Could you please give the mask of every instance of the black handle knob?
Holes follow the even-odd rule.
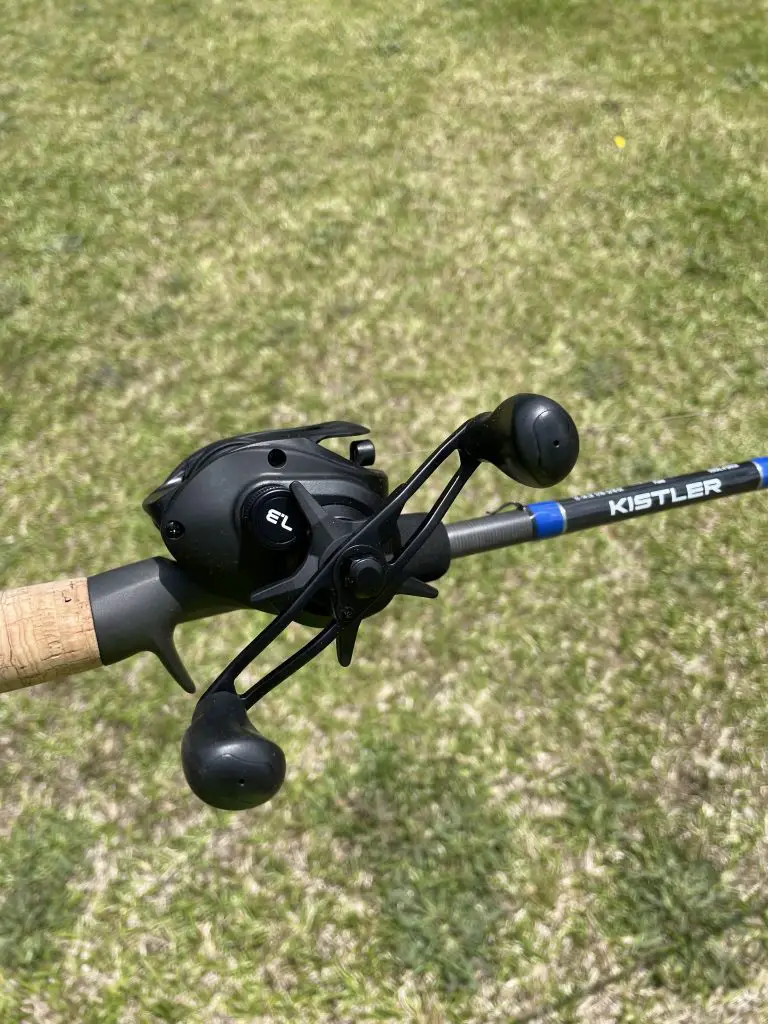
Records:
[[[254,728],[239,697],[233,692],[216,692],[200,701],[182,741],[182,765],[187,782],[198,797],[213,807],[229,810],[247,809],[265,803],[275,795],[284,781],[286,766],[283,751]]]
[[[563,480],[573,469],[579,455],[579,438],[576,426],[570,415],[559,403],[548,397],[532,394],[520,394],[507,399],[492,412],[481,414],[472,421],[465,446],[469,454],[494,464],[508,476],[527,487],[549,487]]]

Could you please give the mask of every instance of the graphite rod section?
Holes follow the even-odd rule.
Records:
[[[688,505],[764,488],[768,483],[768,458],[758,458],[750,461],[730,464],[679,476],[593,492],[564,500],[533,503],[512,512],[446,525],[452,559],[535,540],[540,540]]]

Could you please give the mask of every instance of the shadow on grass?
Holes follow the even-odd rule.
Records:
[[[607,990],[611,986],[631,979],[633,975],[643,970],[649,972],[657,987],[676,988],[669,985],[665,970],[680,952],[675,944],[670,943],[662,947],[635,957],[624,969],[612,973],[587,986],[581,987],[559,999],[552,1000],[510,1020],[510,1024],[531,1024],[548,1014],[563,1013],[576,1007],[585,1000]],[[697,935],[691,934],[688,939],[695,939],[703,949],[714,940],[724,937],[729,930],[745,924],[750,920],[762,920],[768,912],[768,900],[750,908],[746,907],[729,918],[722,921],[716,930]],[[739,964],[739,984],[723,985],[725,989],[739,987],[748,982],[747,971]]]
[[[445,993],[473,990],[480,981],[496,977],[502,968],[499,935],[517,929],[511,920],[521,901],[505,894],[499,876],[524,884],[531,908],[517,938],[523,955],[535,920],[545,920],[557,897],[558,871],[543,859],[526,861],[524,881],[519,879],[521,839],[506,809],[494,803],[477,763],[477,737],[469,730],[457,739],[458,749],[449,755],[423,749],[423,736],[398,734],[395,739],[368,737],[356,766],[341,762],[330,765],[322,783],[306,802],[299,796],[299,827],[327,833],[352,853],[340,871],[360,870],[372,876],[371,892],[376,902],[375,942],[382,956],[393,959],[401,969],[417,975],[432,974]],[[338,877],[341,885],[348,881],[348,874]]]
[[[2,880],[2,901],[0,905],[0,967],[12,971],[22,970],[47,971],[60,959],[59,941],[69,933],[79,914],[84,895],[71,884],[83,868],[88,850],[97,840],[93,828],[82,821],[66,819],[62,814],[52,810],[24,811],[16,822],[9,837],[0,843],[0,876]]]
[[[604,772],[574,772],[560,782],[567,811],[553,828],[572,843],[585,845],[588,839],[613,852],[611,865],[594,895],[593,909],[599,932],[618,950],[628,937],[632,943],[623,955],[626,967],[516,1018],[514,1024],[523,1024],[554,1012],[562,1013],[615,984],[627,980],[640,971],[647,972],[649,985],[675,993],[684,999],[705,999],[716,992],[734,991],[748,984],[755,969],[765,963],[768,946],[768,936],[762,934],[754,941],[751,957],[723,948],[721,941],[732,931],[748,924],[764,926],[768,909],[768,899],[749,902],[722,883],[722,868],[708,858],[698,842],[678,836],[651,790],[612,778]]]
[[[509,950],[515,949],[523,972],[542,954],[535,926],[547,926],[561,889],[560,871],[547,854],[560,849],[578,857],[589,842],[600,853],[620,854],[604,858],[605,872],[596,882],[589,874],[578,879],[590,905],[591,931],[582,932],[581,913],[574,917],[575,977],[582,951],[587,951],[597,935],[627,964],[621,970],[517,1018],[521,1023],[572,1006],[643,969],[651,985],[693,1000],[747,985],[757,962],[764,962],[768,940],[758,939],[748,958],[723,948],[721,940],[730,931],[767,914],[768,903],[750,904],[721,882],[722,869],[693,842],[679,838],[650,787],[619,783],[599,772],[577,771],[557,782],[564,813],[526,824],[491,799],[473,748],[478,739],[468,729],[462,749],[448,756],[421,749],[413,736],[368,740],[358,765],[334,764],[301,813],[300,827],[324,830],[354,853],[342,870],[363,869],[371,874],[378,909],[374,941],[381,952],[409,972],[434,975],[444,994],[470,991],[483,982],[516,972]],[[532,827],[542,844],[542,855],[531,854],[523,829]]]

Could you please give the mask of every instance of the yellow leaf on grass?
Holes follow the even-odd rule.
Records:
[[[625,137],[618,135],[614,137],[614,141],[617,147],[621,149],[625,148],[626,142]]]

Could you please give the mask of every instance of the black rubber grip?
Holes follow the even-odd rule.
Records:
[[[408,563],[409,574],[425,582],[433,581],[440,578],[450,569],[451,551],[445,526],[441,523],[435,529],[425,543]],[[400,547],[404,546],[425,518],[425,513],[405,513],[398,518],[398,531]]]

